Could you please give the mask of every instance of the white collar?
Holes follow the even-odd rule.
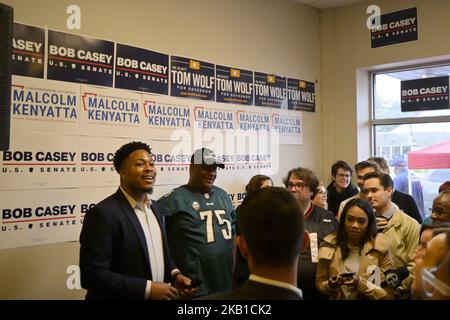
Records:
[[[275,286],[290,290],[296,293],[301,297],[303,297],[303,295],[302,290],[288,283],[275,280],[263,277],[253,274],[249,275],[249,280],[262,283],[269,285]]]

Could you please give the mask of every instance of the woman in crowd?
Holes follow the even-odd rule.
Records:
[[[319,185],[312,195],[312,203],[317,206],[321,207],[327,210],[328,209],[327,196],[327,190],[324,185],[322,181],[321,182],[320,180]]]
[[[273,182],[271,178],[265,175],[260,174],[252,177],[248,183],[246,187],[246,189],[247,195],[254,191],[255,191],[261,188],[273,186]]]
[[[440,300],[450,300],[450,227],[433,228],[433,226],[431,238],[423,248],[417,251],[413,258],[416,264],[414,270],[415,276],[412,288],[413,299]]]
[[[318,290],[326,294],[332,299],[388,299],[393,295],[390,290],[381,286],[384,280],[384,273],[392,268],[392,262],[388,248],[387,240],[383,234],[377,233],[375,215],[371,206],[367,201],[360,199],[355,199],[348,202],[341,215],[337,232],[325,237],[325,241],[319,250],[319,259],[316,277],[316,285]]]

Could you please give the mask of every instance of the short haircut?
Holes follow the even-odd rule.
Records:
[[[393,181],[389,174],[383,173],[379,173],[373,172],[367,174],[363,177],[364,181],[373,178],[377,178],[384,189],[385,190],[389,187],[393,188]]]
[[[343,160],[339,160],[333,164],[331,168],[331,172],[333,177],[336,176],[338,169],[341,168],[345,171],[349,171],[351,176],[353,172],[353,171],[351,167],[344,161]]]
[[[433,238],[438,235],[442,233],[445,233],[447,235],[449,234],[450,230],[448,227],[443,227],[445,228],[438,228],[433,230],[432,237]],[[447,236],[447,241],[450,241],[450,240]],[[449,242],[448,244],[450,244]]]
[[[287,189],[288,185],[289,179],[292,175],[299,179],[303,180],[305,184],[309,187],[310,191],[312,192],[317,189],[318,185],[319,185],[319,181],[317,177],[314,172],[306,168],[298,167],[297,168],[291,169],[283,180],[283,182]]]
[[[320,187],[322,187],[326,190],[324,191],[327,192],[326,188],[322,181],[319,181],[319,183],[316,189],[315,190],[311,190],[312,192],[311,199],[314,199],[319,192]]]
[[[151,154],[151,149],[149,145],[145,143],[133,141],[124,145],[123,145],[115,152],[113,160],[114,167],[117,172],[119,172],[121,168],[122,164],[129,155],[133,152],[137,150],[144,150]]]
[[[450,181],[446,181],[440,185],[439,188],[438,192],[440,193],[446,190],[450,190]]]
[[[382,157],[381,157],[374,156],[369,158],[366,160],[371,161],[377,163],[377,164],[383,172],[390,174],[390,168],[388,163],[386,159]]]
[[[432,230],[439,229],[450,228],[450,222],[434,222],[432,223],[423,223],[421,226],[420,231],[420,235],[426,230],[430,229]]]
[[[264,181],[270,180],[272,183],[273,185],[273,182],[271,178],[265,175],[259,174],[254,176],[250,179],[250,180],[245,189],[246,189],[247,195],[259,189]]]
[[[342,260],[345,260],[348,256],[351,250],[348,248],[347,239],[348,239],[347,234],[345,230],[345,222],[348,212],[352,207],[356,206],[363,210],[366,214],[368,218],[368,223],[366,232],[363,236],[361,240],[361,245],[368,241],[375,238],[377,231],[377,227],[375,214],[372,207],[368,201],[359,198],[350,200],[345,206],[339,219],[339,223],[337,231],[337,235],[336,239],[338,245],[341,249],[342,256]]]
[[[379,173],[381,172],[381,170],[379,166],[376,162],[368,160],[364,160],[362,161],[361,161],[356,164],[355,165],[355,171],[357,172],[364,169],[369,168],[373,168],[374,170],[374,172]]]
[[[238,228],[241,236],[245,239],[249,250],[254,260],[256,265],[283,266],[292,265],[298,258],[300,252],[304,229],[304,218],[302,212],[296,199],[290,192],[283,188],[277,187],[267,187],[255,191],[245,198],[240,207],[237,217]]]

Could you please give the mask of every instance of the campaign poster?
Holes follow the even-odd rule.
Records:
[[[279,110],[277,111],[273,111],[271,115],[272,123],[272,127],[278,136],[280,144],[295,144],[299,145],[303,144],[302,124],[302,120],[301,113],[295,111],[287,110]]]
[[[171,56],[171,92],[171,96],[195,99],[204,100],[215,100],[215,68],[214,64],[189,58],[175,56]]]
[[[169,72],[168,68],[169,64],[169,55],[121,44],[117,44],[115,78],[115,87],[118,88],[167,95],[168,93]]]
[[[80,143],[79,160],[77,163],[79,175],[79,186],[83,188],[90,187],[111,187],[118,186],[120,182],[119,175],[116,171],[113,165],[113,160],[115,152],[124,144],[131,142],[131,139],[85,136],[80,136]]]
[[[370,31],[371,41],[371,48],[375,48],[418,40],[418,30],[417,7],[406,9],[381,15],[379,26],[373,25]]]
[[[237,129],[245,132],[249,131],[250,132],[269,133],[271,129],[271,115],[269,110],[264,108],[255,108],[250,111],[246,109],[240,109],[236,110],[236,115]]]
[[[174,185],[179,186],[187,183],[189,179],[189,172],[190,158],[193,151],[191,148],[191,144],[190,140],[180,141],[162,141],[143,138],[143,142],[147,143],[152,148],[152,157],[154,161],[157,172],[156,183],[157,186],[166,185]]]
[[[0,190],[40,189],[53,188],[65,188],[78,186],[78,171],[77,167],[78,161],[79,139],[74,136],[66,136],[49,133],[31,131],[27,132],[14,134],[11,146],[9,150],[0,152],[0,173],[1,179]]]
[[[155,95],[150,95],[144,94],[142,98],[142,102],[144,114],[143,127],[143,136],[155,140],[173,140],[180,136],[190,140],[191,139],[193,124],[193,108],[190,103],[194,101],[172,97]]]
[[[201,145],[214,151],[216,155],[225,165],[224,169],[218,168],[215,184],[225,190],[229,194],[233,204],[238,205],[245,195],[243,192],[249,180],[256,174],[264,174],[270,176],[276,173],[278,160],[278,150],[279,144],[268,135],[262,135],[252,132],[241,132],[237,129],[234,135],[228,135],[222,139],[204,139]],[[193,150],[199,147],[194,145]]]
[[[37,27],[16,23],[14,23],[13,30],[12,66],[12,73],[16,75],[39,78],[44,78],[44,60],[45,38],[45,30]]]
[[[113,83],[114,47],[113,42],[91,38],[83,36],[54,31],[48,30],[48,49],[47,78],[49,79],[112,87]]]
[[[95,205],[116,192],[119,187],[119,180],[117,180],[117,184],[113,186],[107,187],[97,187],[91,186],[77,189],[73,190],[78,194],[77,209],[78,214],[79,212],[81,222],[83,222],[85,216],[88,211]],[[79,240],[79,235],[73,240]]]
[[[315,112],[315,86],[314,82],[310,82],[298,79],[288,78],[288,87],[287,91],[288,99],[288,110]]]
[[[234,131],[236,126],[235,119],[235,115],[234,108],[224,105],[217,107],[217,104],[207,103],[198,103],[193,106],[194,122],[194,133],[199,130],[202,131],[209,130],[213,130],[225,132],[230,132]]]
[[[79,102],[80,86],[76,84],[49,80],[18,76],[13,76],[12,81],[11,104],[11,124],[12,142],[14,142],[14,134],[26,131],[37,131],[50,132],[67,135],[78,135],[79,116]]]
[[[253,105],[253,72],[248,70],[240,69],[226,66],[216,65],[216,100],[217,102],[247,105]]]
[[[0,249],[14,248],[18,247],[74,241],[78,239],[81,228],[80,209],[77,204],[78,202],[78,194],[76,189],[66,189],[57,188],[53,189],[34,190],[31,192],[28,190],[0,191],[0,208],[2,216],[0,222]]]
[[[142,132],[141,126],[144,116],[141,105],[141,94],[135,93],[119,89],[103,88],[88,86],[81,86],[80,121],[80,135],[117,137],[134,138],[141,137]]]
[[[405,112],[429,110],[449,109],[449,76],[444,76],[440,77],[426,78],[401,81],[401,111]]]
[[[255,72],[254,80],[255,100],[255,106],[267,107],[283,109],[287,109],[286,88],[286,78],[280,76],[258,72]]]

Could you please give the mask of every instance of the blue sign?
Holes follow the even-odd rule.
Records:
[[[216,65],[216,101],[219,102],[247,105],[253,105],[253,72],[251,71],[223,66]]]
[[[113,82],[114,46],[113,42],[53,31],[48,31],[48,52],[47,79],[90,84],[112,87]]]
[[[175,56],[171,56],[171,96],[205,100],[214,100],[215,90],[214,64],[188,58]]]
[[[254,84],[255,96],[255,105],[257,106],[279,108],[287,109],[286,88],[286,78],[284,77],[273,75],[257,72],[255,72]]]
[[[288,110],[297,110],[302,111],[315,112],[315,83],[296,79],[288,78],[288,88],[287,92],[288,98]]]
[[[13,74],[16,75],[40,78],[44,78],[44,59],[45,37],[45,33],[44,29],[36,27],[15,23],[14,22],[13,37],[12,62]]]
[[[427,110],[449,109],[449,76],[444,76],[442,77],[436,77],[401,81],[401,111],[405,112]]]
[[[148,92],[168,95],[168,85],[169,75],[168,68],[169,60],[168,55],[159,53],[152,51],[125,45],[117,44],[116,58],[115,87],[125,89]]]
[[[370,33],[371,37],[371,48],[375,48],[390,45],[406,42],[414,41],[418,39],[418,30],[417,9],[416,7],[381,15],[380,20],[380,26],[373,26]]]

